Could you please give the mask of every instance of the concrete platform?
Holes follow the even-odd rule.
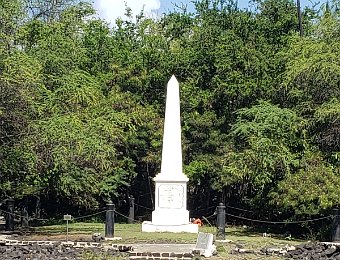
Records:
[[[191,253],[195,248],[195,244],[130,244],[128,245],[133,247],[133,252],[156,252],[161,253],[165,252],[184,253]]]
[[[129,252],[129,260],[143,260],[148,259],[153,260],[157,259],[158,260],[179,260],[177,259],[186,260],[192,260],[194,256],[193,252],[195,245],[193,244],[135,244],[131,246],[133,247],[133,251]]]

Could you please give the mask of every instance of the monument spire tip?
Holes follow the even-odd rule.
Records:
[[[178,82],[177,79],[174,74],[173,74],[170,79],[169,82],[174,81]]]

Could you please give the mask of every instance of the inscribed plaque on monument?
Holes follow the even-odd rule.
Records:
[[[163,184],[159,186],[159,190],[158,194],[159,198],[158,200],[158,204],[160,208],[179,209],[183,207],[184,192],[184,188],[182,185],[170,184]]]

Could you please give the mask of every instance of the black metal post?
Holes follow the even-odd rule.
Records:
[[[23,228],[27,228],[29,225],[29,217],[27,208],[27,204],[25,203],[26,204],[22,206],[21,215],[22,215],[21,218],[21,225]]]
[[[338,208],[334,208],[336,209],[333,209],[333,216],[332,233],[332,242],[339,242],[340,240],[340,210]]]
[[[132,196],[130,196],[129,199],[129,205],[130,203],[129,211],[129,215],[128,222],[129,224],[133,224],[134,223],[134,219],[135,203],[134,205],[135,198]]]
[[[217,220],[216,222],[217,226],[217,230],[216,239],[223,240],[225,239],[225,208],[226,208],[223,203],[219,203],[219,204],[217,207]]]
[[[35,208],[35,216],[36,218],[40,218],[41,216],[41,205],[40,198],[38,195],[37,198]]]
[[[13,232],[14,230],[14,200],[12,199],[8,199],[7,202],[7,208],[6,219],[5,230]]]
[[[105,230],[105,237],[114,237],[114,213],[115,207],[111,200],[107,205],[106,217]]]

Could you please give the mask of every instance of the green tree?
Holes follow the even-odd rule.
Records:
[[[305,219],[310,216],[323,214],[339,204],[339,199],[340,195],[339,190],[339,169],[335,168],[324,160],[321,154],[317,151],[311,150],[300,160],[299,168],[294,174],[290,174],[278,184],[278,188],[270,195],[272,199],[272,205],[279,206],[286,211],[294,213],[295,218],[301,218]]]
[[[227,190],[236,186],[238,191],[237,197],[247,199],[252,207],[265,207],[270,199],[268,195],[271,190],[277,186],[278,182],[284,179],[298,167],[299,161],[304,152],[304,147],[306,143],[304,132],[304,120],[300,117],[292,110],[278,107],[267,102],[260,102],[259,104],[248,108],[244,108],[237,111],[237,120],[232,126],[230,135],[232,143],[224,148],[223,169],[219,179],[216,185],[220,188]]]
[[[15,46],[15,41],[17,32],[25,16],[23,4],[22,0],[15,0],[11,1],[1,0],[0,3],[0,40],[0,72],[2,71],[4,66],[3,61],[11,52]]]
[[[89,52],[91,41],[102,41],[95,36],[107,37],[104,46],[111,47],[107,29],[98,21],[84,22],[94,11],[88,5],[80,4],[65,10],[53,21],[36,20],[30,21],[20,28],[19,40],[21,50],[7,60],[4,73],[1,78],[5,91],[1,93],[4,106],[2,132],[7,131],[4,137],[6,142],[2,143],[1,172],[3,177],[1,181],[1,195],[7,197],[13,197],[19,199],[32,196],[42,197],[45,201],[52,200],[56,202],[50,210],[55,211],[58,203],[81,208],[97,207],[100,202],[109,198],[124,198],[128,188],[136,174],[137,154],[144,157],[147,153],[138,153],[138,149],[143,146],[139,141],[143,136],[137,132],[139,128],[153,128],[152,120],[155,116],[151,107],[142,106],[134,94],[122,93],[117,85],[112,83],[105,74],[99,72],[103,67],[110,68],[109,59],[105,65]],[[92,60],[95,70],[89,67],[89,60]],[[91,26],[95,26],[95,33],[91,34]],[[21,138],[13,138],[16,134]],[[152,138],[153,134],[147,137]]]
[[[28,9],[29,15],[33,18],[31,19],[37,20],[37,19],[49,22],[57,20],[62,12],[68,8],[73,6],[78,2],[80,1],[77,0],[22,0],[25,1],[26,7]]]
[[[4,197],[15,196],[21,197],[25,190],[29,193],[32,189],[28,187],[32,184],[28,179],[31,173],[28,169],[26,163],[31,164],[33,159],[28,151],[21,149],[21,145],[25,145],[25,137],[30,131],[29,125],[31,119],[36,118],[37,112],[34,107],[34,102],[38,95],[44,91],[44,87],[42,84],[42,68],[38,61],[24,53],[17,51],[4,60],[4,69],[0,77],[0,89],[1,108],[0,119],[1,123],[0,128],[0,163],[1,161],[0,171],[2,175],[0,192]]]
[[[308,129],[313,139],[314,143],[323,151],[325,156],[334,163],[338,164],[337,154],[339,150],[337,139],[339,134],[338,117],[338,101],[340,97],[339,89],[340,69],[339,37],[338,33],[340,26],[337,12],[331,13],[327,11],[315,25],[312,36],[302,39],[294,39],[286,53],[287,65],[284,75],[281,87],[281,91],[283,98],[283,103],[294,108],[301,115],[309,120],[309,124]]]

